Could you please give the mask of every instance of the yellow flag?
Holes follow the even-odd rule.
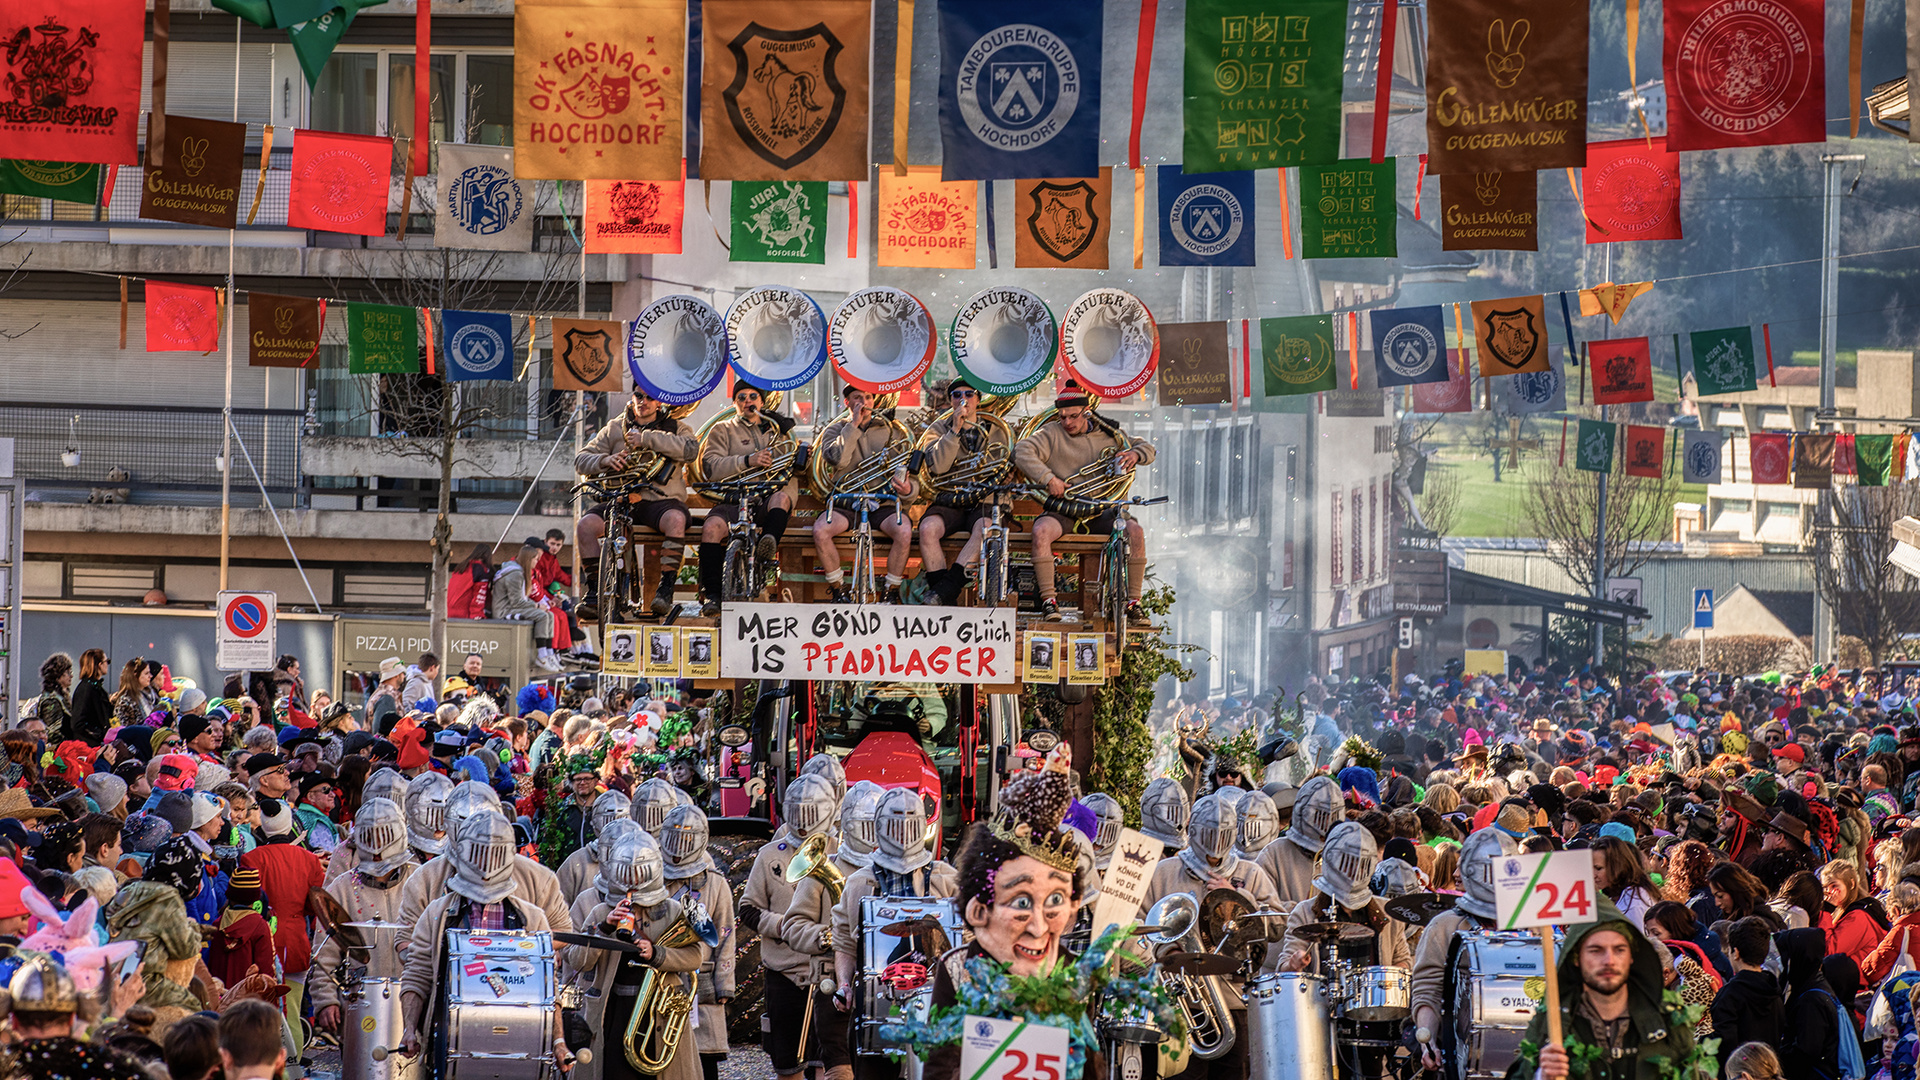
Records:
[[[1581,291],[1581,313],[1584,317],[1607,313],[1616,325],[1620,322],[1633,299],[1653,288],[1653,282],[1641,282],[1625,284],[1616,284],[1609,282]]]
[[[941,182],[941,166],[914,166],[901,178],[888,169],[879,170],[876,216],[878,224],[878,263],[883,266],[973,269],[976,264],[977,181]]]
[[[686,0],[518,0],[515,22],[514,138],[516,176],[522,179],[575,179],[678,181],[681,177]]]

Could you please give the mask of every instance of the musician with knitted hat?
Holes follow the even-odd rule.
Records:
[[[1071,380],[1063,385],[1055,400],[1055,417],[1015,444],[1011,455],[1018,469],[1055,499],[1064,497],[1075,474],[1098,463],[1109,450],[1113,451],[1111,466],[1118,474],[1155,460],[1152,445],[1121,433],[1117,425],[1095,415],[1088,392]],[[1032,559],[1044,618],[1058,616],[1052,542],[1075,529],[1075,519],[1050,511],[1034,519],[1032,527]],[[1141,525],[1129,520],[1128,618],[1144,619],[1140,605],[1145,575],[1146,549]],[[1107,510],[1084,522],[1084,532],[1097,536],[1111,534],[1119,515],[1117,510]]]
[[[899,431],[892,420],[875,410],[869,393],[850,382],[841,390],[845,411],[823,430],[817,447],[835,478],[859,469],[863,464],[885,456]],[[813,543],[835,603],[855,600],[847,583],[835,539],[852,528],[857,511],[851,504],[834,504],[816,517],[812,529]],[[897,603],[911,544],[913,524],[906,515],[906,503],[875,506],[870,520],[891,541],[886,562],[885,602]],[[888,491],[905,498],[915,491],[904,463],[887,472],[884,479],[847,488],[844,481],[836,481],[835,488],[847,491]]]

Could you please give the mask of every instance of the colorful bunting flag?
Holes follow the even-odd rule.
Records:
[[[1835,436],[1835,444],[1833,472],[1837,476],[1858,476],[1855,446],[1855,434],[1840,433]]]
[[[1335,357],[1332,314],[1260,319],[1260,331],[1264,395],[1270,398],[1333,390],[1336,386]]]
[[[381,4],[386,0],[211,0],[214,7],[264,28],[286,29],[297,60],[311,89],[316,86],[329,59],[353,19],[361,9]]]
[[[1471,306],[1480,371],[1483,377],[1549,370],[1549,354],[1543,295],[1534,295],[1496,300],[1474,301]]]
[[[1564,411],[1567,407],[1566,381],[1563,369],[1552,366],[1550,357],[1547,369],[1497,377],[1493,381],[1496,397],[1496,410],[1510,415],[1521,416]]]
[[[685,181],[621,180],[584,180],[583,240],[587,253],[637,253],[681,254],[683,247]]]
[[[1442,309],[1435,305],[1400,309],[1377,309],[1368,313],[1372,337],[1377,383],[1381,388],[1448,381],[1450,371]]]
[[[875,211],[878,238],[877,263],[881,266],[973,269],[977,262],[976,245],[979,183],[972,181],[942,182],[938,166],[913,166],[904,177],[894,175],[891,169],[880,170]]]
[[[1222,404],[1232,401],[1232,381],[1229,357],[1229,322],[1159,324],[1161,358],[1158,368],[1158,403],[1163,406]]]
[[[234,228],[237,222],[246,134],[246,124],[177,115],[167,117],[164,128],[164,148],[157,169],[150,164],[145,171],[140,211],[141,218],[220,228]]]
[[[1618,425],[1610,422],[1582,419],[1578,423],[1575,464],[1577,469],[1593,472],[1611,472],[1613,465]]]
[[[826,244],[826,183],[822,181],[736,181],[731,184],[731,261],[824,264]]]
[[[521,0],[515,8],[515,68],[513,109],[516,176],[522,179],[627,179],[671,181],[681,178],[687,0]]]
[[[868,176],[869,44],[870,0],[700,0],[702,37],[700,177],[705,180],[862,180]]]
[[[392,139],[301,129],[295,133],[287,222],[290,227],[375,236],[385,234],[394,149]]]
[[[1183,172],[1180,165],[1160,165],[1157,172],[1159,207],[1159,264],[1163,266],[1255,266],[1254,172],[1248,171],[1211,173]]]
[[[1089,179],[1055,178],[1016,181],[1015,196],[1015,266],[1019,268],[1050,268],[1107,269],[1111,211],[1111,167],[1102,166],[1097,177]]]
[[[1441,226],[1442,250],[1506,250],[1535,251],[1538,247],[1537,175],[1531,170],[1509,172],[1496,171],[1468,174],[1444,174],[1440,176],[1442,206]]]
[[[1793,487],[1803,489],[1823,489],[1831,486],[1834,469],[1835,435],[1824,434],[1798,434],[1793,437]]]
[[[514,379],[512,318],[509,314],[445,310],[441,315],[445,372],[450,381],[509,380]]]
[[[1435,0],[1428,13],[1427,124],[1430,167],[1435,173],[1468,175],[1493,170],[1509,172],[1583,166],[1586,162],[1589,26],[1587,5],[1564,5],[1548,13],[1523,0]]]
[[[150,279],[144,282],[146,337],[146,352],[190,351],[204,354],[217,348],[219,343],[220,319],[219,292],[213,287],[164,282]]]
[[[420,369],[419,309],[413,307],[352,303],[348,309],[349,373],[356,374],[418,373]]]
[[[1423,414],[1470,412],[1473,407],[1473,376],[1470,368],[1463,369],[1459,350],[1448,350],[1447,381],[1415,384],[1412,388],[1412,412]]]
[[[1586,224],[1586,242],[1590,244],[1621,241],[1682,239],[1680,205],[1681,185],[1678,153],[1668,151],[1664,137],[1651,140],[1629,139],[1588,144],[1588,163],[1582,174]]]
[[[146,4],[141,0],[0,0],[0,41],[6,42],[6,91],[0,106],[0,150],[11,159],[135,165],[141,102],[142,53],[146,30]]]
[[[1310,259],[1339,258],[1392,258],[1397,256],[1395,173],[1396,159],[1390,158],[1377,164],[1361,159],[1348,159],[1326,166],[1302,166],[1299,170],[1300,196],[1304,258]]]
[[[86,205],[94,205],[100,194],[101,166],[96,163],[80,163],[53,161],[0,160],[0,193],[55,200]]]
[[[513,148],[440,142],[437,174],[441,188],[434,215],[434,246],[443,248],[522,251],[532,251],[535,198],[534,186],[515,177]]]
[[[1184,163],[1192,171],[1205,172],[1331,163],[1340,156],[1341,105],[1347,0],[1295,0],[1281,12],[1262,0],[1193,0],[1185,6]]]
[[[1791,457],[1790,436],[1783,433],[1757,433],[1749,436],[1749,467],[1751,482],[1757,484],[1788,484],[1791,480]]]
[[[1581,290],[1581,316],[1586,317],[1604,313],[1609,315],[1615,325],[1619,324],[1633,299],[1653,288],[1653,282],[1644,282],[1617,284],[1609,282],[1590,288]]]
[[[1663,6],[1663,66],[1667,99],[1667,144],[1674,151],[1825,141],[1825,9],[1821,0],[1668,0]]]
[[[939,105],[943,150],[943,180],[1014,179],[1039,176],[1092,177],[1099,173],[1103,0],[1041,5],[1021,0],[939,0],[940,57]]]
[[[1627,425],[1624,455],[1624,471],[1630,475],[1659,479],[1664,476],[1665,456],[1665,428],[1651,425]]]
[[[1688,484],[1715,484],[1721,482],[1724,434],[1717,431],[1685,430],[1685,440],[1682,450],[1682,480]]]
[[[1858,483],[1862,486],[1886,486],[1892,473],[1895,436],[1887,434],[1856,434],[1854,442]]]
[[[552,322],[553,384],[556,390],[596,392],[621,390],[623,386],[618,357],[623,355],[624,328],[621,322],[554,318]]]
[[[1633,338],[1594,340],[1587,344],[1595,403],[1601,405],[1629,404],[1654,400],[1649,338]]]
[[[1690,336],[1697,395],[1708,396],[1749,391],[1757,389],[1756,358],[1750,327],[1741,326],[1716,330],[1692,332]]]
[[[279,295],[248,290],[249,367],[298,368],[307,366],[317,354],[324,326],[326,302],[320,299]]]

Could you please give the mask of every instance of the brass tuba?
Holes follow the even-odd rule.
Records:
[[[623,1037],[623,1046],[628,1063],[639,1073],[662,1074],[670,1064],[687,1029],[688,1018],[695,1006],[698,989],[698,972],[689,973],[690,983],[684,990],[672,973],[650,966],[643,976],[632,1014]],[[702,940],[693,923],[693,913],[683,908],[680,917],[655,944],[656,948],[686,948]]]
[[[751,467],[723,480],[706,476],[704,465],[705,450],[714,428],[722,422],[733,419],[737,414],[737,408],[730,404],[721,409],[702,426],[698,434],[698,445],[693,460],[687,463],[687,481],[690,487],[699,487],[707,483],[782,484],[791,477],[795,467],[795,456],[799,449],[798,440],[790,434],[778,438],[770,446],[774,459],[772,465],[765,467]],[[782,402],[784,395],[780,390],[763,394],[762,415],[775,411]]]
[[[831,905],[837,905],[844,889],[845,876],[833,863],[827,851],[829,840],[825,833],[819,833],[804,841],[784,871],[784,879],[789,884],[796,884],[808,877],[816,878],[827,891]]]
[[[1203,1060],[1217,1059],[1232,1050],[1236,1037],[1230,1006],[1217,976],[1195,976],[1173,972],[1156,965],[1155,970],[1159,983],[1172,995],[1185,1021],[1190,1055]],[[1199,934],[1200,904],[1188,893],[1171,893],[1153,906],[1144,916],[1146,924],[1160,928],[1144,937],[1158,951],[1202,951]]]
[[[919,471],[919,479],[923,487],[944,495],[952,495],[959,489],[970,485],[992,486],[1006,483],[1011,467],[1011,447],[1014,437],[1012,427],[999,415],[986,411],[984,404],[976,414],[976,423],[985,430],[981,449],[970,453],[963,453],[946,473],[935,475],[924,462]],[[923,450],[935,440],[931,425],[918,441],[918,449]],[[940,414],[934,421],[936,425],[951,415],[951,410]]]
[[[1125,498],[1131,490],[1136,469],[1117,470],[1115,460],[1119,454],[1132,448],[1133,441],[1117,423],[1095,412],[1099,398],[1090,396],[1088,423],[1105,431],[1115,439],[1117,446],[1103,451],[1101,455],[1064,479],[1067,489],[1063,496],[1047,498],[1047,510],[1078,520],[1097,516],[1105,507],[1087,505],[1087,500],[1111,500]],[[1030,437],[1055,418],[1057,410],[1051,407],[1027,419],[1019,430],[1019,438]]]
[[[837,417],[817,429],[810,457],[809,478],[812,492],[823,501],[834,494],[885,490],[895,472],[905,467],[914,448],[915,440],[904,424],[889,417],[884,419],[890,429],[888,441],[879,453],[850,467],[838,469],[826,461],[822,445],[826,431],[835,423],[850,419],[850,412],[843,410]],[[894,407],[898,400],[897,393],[875,398],[873,412],[880,414]],[[915,492],[903,497],[903,502],[917,497]]]

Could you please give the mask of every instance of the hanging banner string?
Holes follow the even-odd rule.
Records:
[[[1375,100],[1371,144],[1371,163],[1384,163],[1388,120],[1390,110],[1394,52],[1398,13],[1398,0],[1382,0]]]
[[[1763,340],[1770,388],[1777,387],[1770,334],[1770,324],[1763,322]]]
[[[128,297],[128,278],[124,275],[119,275],[119,350],[126,350],[128,313],[129,302]]]
[[[408,140],[409,145],[405,155],[406,166],[404,174],[402,200],[397,228],[396,239],[404,240],[408,231],[415,173],[415,155],[412,148],[419,140],[415,138]]]
[[[529,314],[527,318],[528,348],[526,358],[515,381],[524,380],[534,361],[536,353],[535,343],[537,335],[535,315]]]
[[[1849,138],[1859,137],[1862,75],[1862,39],[1865,16],[1865,0],[1852,0],[1850,16],[1848,80],[1849,92]]]
[[[1153,56],[1158,0],[1141,0],[1136,40],[1136,52],[1129,138],[1129,167],[1137,171],[1143,169],[1142,150],[1142,131]]]
[[[1252,372],[1250,338],[1250,321],[1242,318],[1241,322],[1242,336],[1242,358],[1243,380],[1248,401],[1250,406],[1254,398],[1252,380]]]
[[[430,143],[431,66],[430,62],[431,40],[431,0],[417,0],[415,27],[412,151],[410,167],[412,174],[422,176],[429,175]]]
[[[1417,156],[1417,173],[1414,197],[1414,216],[1416,220],[1420,220],[1422,215],[1421,200],[1423,187],[1428,165],[1428,155],[1424,153]]]
[[[909,121],[911,94],[914,0],[898,0],[897,9],[896,49],[894,81],[893,143],[892,167],[895,176],[903,177],[908,174]]]
[[[419,309],[421,318],[424,324],[424,373],[430,376],[436,374],[435,347],[435,336],[433,312],[430,308],[423,307]]]
[[[1136,165],[1133,169],[1133,269],[1143,269],[1144,256],[1145,210],[1145,169]]]
[[[1466,341],[1464,334],[1461,304],[1457,302],[1452,305],[1455,318],[1456,338],[1456,347],[1459,357],[1461,377],[1465,380],[1471,380],[1471,374]],[[1469,386],[1469,403],[1471,399]]]
[[[264,128],[257,175],[256,189],[246,219],[246,225],[251,226],[255,223],[256,217],[261,204],[267,177],[274,138],[274,126],[268,123]]]
[[[1359,338],[1358,315],[1357,311],[1351,309],[1347,314],[1347,323],[1348,353],[1350,372],[1350,390],[1359,390],[1359,376],[1358,353]]]
[[[859,217],[858,181],[848,181],[848,211],[847,256],[850,261],[858,258]]]
[[[994,185],[993,180],[982,180],[981,184],[985,213],[986,241],[989,269],[997,269],[997,242]]]

